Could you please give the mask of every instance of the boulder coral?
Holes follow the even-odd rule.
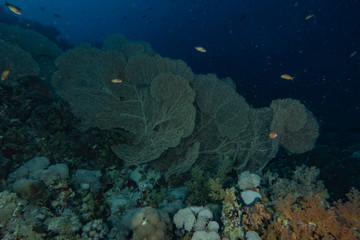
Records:
[[[154,240],[162,240],[166,239],[167,233],[167,229],[171,227],[170,220],[167,214],[159,210],[150,207],[146,207],[138,210],[131,220],[131,228],[133,232],[133,240],[141,240],[145,239]]]

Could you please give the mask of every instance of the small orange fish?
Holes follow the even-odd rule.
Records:
[[[113,83],[122,83],[123,81],[123,80],[119,78],[115,78],[110,81]]]
[[[278,135],[276,132],[272,131],[269,133],[270,140],[271,139],[275,139]]]
[[[1,75],[1,79],[2,81],[6,80],[9,75],[11,71],[12,70],[4,70]]]
[[[287,74],[283,74],[282,76],[281,74],[281,78],[288,80],[294,81],[294,78],[296,77],[293,77]]]
[[[205,48],[200,46],[196,46],[195,49],[196,50],[200,52],[205,53],[206,51],[206,49]]]
[[[10,4],[6,1],[5,0],[5,4],[9,9],[9,10],[18,15],[22,15],[21,9],[11,4]]]
[[[310,14],[306,16],[305,19],[306,20],[308,20],[312,18],[312,16],[313,18],[315,14]]]

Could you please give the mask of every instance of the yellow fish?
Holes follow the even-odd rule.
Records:
[[[206,51],[206,49],[205,48],[200,46],[196,46],[195,49],[196,50],[200,52],[205,53]]]
[[[5,0],[5,4],[9,9],[9,10],[18,15],[22,15],[21,9],[11,4],[6,1]]]
[[[315,14],[310,14],[306,16],[305,19],[306,20],[308,20],[312,18],[312,16],[313,18]]]
[[[269,138],[271,139],[275,139],[278,135],[276,132],[272,131],[269,133]]]
[[[119,78],[115,78],[110,81],[113,83],[122,83],[123,81],[123,80]]]
[[[281,74],[281,78],[292,81],[294,81],[294,78],[296,77],[293,77],[287,74],[283,74],[282,76]]]
[[[11,71],[12,70],[4,70],[1,75],[1,79],[2,81],[6,80]]]

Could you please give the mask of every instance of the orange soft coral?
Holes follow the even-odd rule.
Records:
[[[278,219],[268,226],[268,233],[266,234],[266,239],[292,239],[306,240],[311,239],[332,240],[336,239],[347,240],[352,240],[359,239],[354,230],[355,226],[346,224],[344,220],[345,216],[355,222],[356,216],[350,215],[348,208],[356,208],[355,205],[359,208],[359,194],[353,191],[348,197],[350,201],[344,204],[339,204],[335,207],[327,207],[324,198],[319,195],[311,196],[300,201],[300,200],[295,201],[290,198],[287,198],[277,201],[277,211],[279,215]]]
[[[342,201],[337,201],[335,204],[335,211],[339,220],[340,221],[346,226],[351,229],[355,230],[357,235],[359,236],[360,224],[360,192],[356,189],[354,188],[353,187],[347,195],[348,201],[344,203],[340,202]]]
[[[248,232],[249,229],[250,230],[254,231],[261,227],[266,219],[270,221],[270,214],[265,211],[264,207],[261,203],[257,202],[254,206],[248,207],[250,206],[246,206],[241,210],[243,211],[242,218],[242,224]]]

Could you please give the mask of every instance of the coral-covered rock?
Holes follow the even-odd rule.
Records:
[[[89,222],[85,225],[83,226],[82,231],[82,238],[80,239],[86,240],[90,239],[94,239],[99,240],[104,239],[107,237],[108,229],[107,225],[100,219],[96,219]]]
[[[41,181],[30,179],[19,179],[12,185],[13,191],[17,193],[23,198],[29,201],[41,201],[45,200],[48,196],[48,193],[45,184]]]

